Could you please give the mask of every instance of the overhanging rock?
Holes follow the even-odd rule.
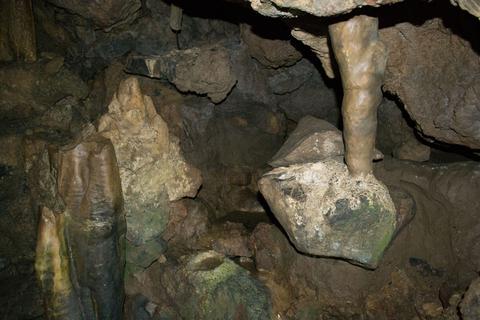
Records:
[[[293,243],[298,250],[305,253],[321,256],[333,257],[345,259],[368,268],[376,268],[385,250],[394,236],[397,229],[396,211],[387,188],[371,174],[352,177],[349,173],[346,165],[333,159],[328,159],[320,162],[301,164],[277,168],[265,174],[259,182],[260,190]]]

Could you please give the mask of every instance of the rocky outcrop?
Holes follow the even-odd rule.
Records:
[[[316,255],[343,258],[368,267],[375,268],[378,264],[393,236],[397,227],[395,208],[386,187],[371,175],[352,178],[344,164],[331,159],[311,164],[296,165],[274,169],[263,176],[259,183],[260,190],[297,249],[303,252]]]
[[[59,7],[66,9],[72,13],[77,14],[91,21],[100,27],[105,28],[110,27],[121,22],[130,21],[134,20],[136,18],[141,7],[141,0],[119,0],[97,1],[90,0],[86,1],[76,0],[49,0],[49,2]]]
[[[127,236],[128,244],[137,248],[134,250],[142,250],[141,246],[148,246],[150,241],[158,241],[168,222],[170,207],[170,202],[178,200],[184,197],[194,197],[201,184],[202,179],[199,171],[187,163],[181,154],[178,138],[171,134],[164,120],[157,114],[151,98],[142,93],[139,82],[136,78],[131,77],[121,82],[109,106],[108,111],[99,121],[98,129],[100,133],[112,141],[117,156],[125,204],[125,211],[127,223]],[[163,250],[160,245],[158,255]],[[134,264],[136,261],[127,261]]]
[[[175,85],[177,89],[183,92],[193,92],[201,95],[206,94],[214,103],[218,103],[225,99],[232,89],[237,80],[233,70],[229,52],[224,47],[218,46],[209,46],[205,47],[197,47],[185,50],[175,50],[163,56],[136,57],[132,57],[127,65],[127,71],[136,74],[144,75],[155,78],[166,79]]]
[[[418,26],[408,23],[401,23],[389,28],[381,29],[381,39],[388,45],[389,53],[385,79],[385,89],[397,95],[403,104],[405,109],[415,123],[417,128],[423,135],[441,142],[466,146],[475,149],[480,148],[480,113],[477,107],[480,100],[480,57],[469,42],[444,25],[442,21],[436,18]]]

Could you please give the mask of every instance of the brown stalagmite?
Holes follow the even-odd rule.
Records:
[[[355,176],[365,174],[372,173],[372,159],[375,143],[377,120],[377,108],[382,99],[381,87],[383,80],[386,63],[387,53],[385,45],[378,38],[378,19],[366,16],[356,16],[347,21],[334,24],[329,27],[329,32],[333,49],[340,71],[344,92],[342,111],[346,151],[345,158],[350,173]]]
[[[46,303],[46,312],[49,319],[79,319],[83,320],[107,319],[118,320],[122,319],[124,294],[123,283],[123,275],[125,260],[124,248],[125,224],[120,178],[113,146],[109,140],[94,134],[74,144],[59,148],[51,147],[50,156],[54,161],[52,173],[57,175],[56,193],[63,201],[65,209],[60,213],[54,213],[45,207],[42,212],[37,249],[36,269]]]
[[[36,253],[36,258],[35,267],[44,298],[44,304],[48,319],[62,319],[81,320],[82,318],[78,302],[78,297],[75,292],[70,278],[70,269],[68,251],[66,244],[64,214],[56,214],[46,207],[43,207],[40,215]]]

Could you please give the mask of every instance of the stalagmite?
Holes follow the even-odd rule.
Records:
[[[66,241],[65,236],[65,217],[63,213],[59,214],[52,212],[49,208],[43,207],[41,211],[41,215],[39,223],[35,267],[44,298],[44,305],[48,319],[64,319],[81,320],[82,316],[78,302],[78,297],[73,287],[70,277],[70,266]]]
[[[366,16],[357,16],[347,21],[334,24],[329,27],[329,31],[334,54],[340,70],[344,92],[342,111],[346,152],[345,158],[350,173],[355,176],[372,173],[372,156],[375,144],[377,120],[376,118],[377,108],[382,99],[381,87],[385,70],[387,53],[385,46],[378,38],[378,19]]]
[[[44,208],[42,212],[37,249],[36,271],[44,297],[48,319],[122,319],[123,298],[124,240],[125,226],[120,178],[113,146],[109,140],[93,135],[79,143],[50,152],[57,175],[56,195],[64,205],[64,212],[55,212],[49,208]]]

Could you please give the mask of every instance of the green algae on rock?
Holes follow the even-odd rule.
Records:
[[[260,190],[297,249],[303,252],[315,255],[342,258],[369,268],[375,268],[394,235],[397,228],[396,211],[387,188],[372,175],[363,175],[353,178],[348,172],[347,168],[344,164],[332,159],[319,162],[276,168],[263,176],[259,183]]]

